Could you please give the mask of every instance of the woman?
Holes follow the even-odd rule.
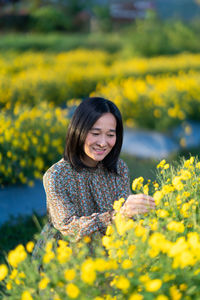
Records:
[[[47,198],[47,206],[50,222],[42,232],[50,232],[50,223],[56,228],[62,235],[73,236],[77,242],[85,236],[91,235],[96,232],[105,233],[106,227],[111,224],[114,217],[113,205],[114,201],[122,197],[126,199],[125,203],[121,209],[121,213],[127,217],[131,218],[138,214],[142,214],[147,212],[155,207],[155,203],[153,198],[147,195],[140,194],[131,196],[128,169],[126,165],[119,157],[123,139],[123,126],[120,112],[114,103],[106,99],[94,97],[84,100],[77,108],[73,116],[67,132],[64,154],[63,158],[48,169],[44,176],[44,186]]]

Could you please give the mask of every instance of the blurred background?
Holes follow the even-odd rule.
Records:
[[[19,1],[0,0],[0,186],[0,256],[17,245],[36,238],[46,220],[45,195],[42,184],[42,176],[48,168],[62,157],[66,132],[69,120],[76,106],[84,97],[98,95],[114,101],[122,112],[125,128],[125,132],[122,156],[129,166],[131,181],[138,176],[143,176],[145,180],[156,180],[156,164],[162,159],[166,159],[169,163],[179,160],[182,156],[199,155],[200,143],[200,0],[194,0],[115,0],[70,0],[42,0]]]

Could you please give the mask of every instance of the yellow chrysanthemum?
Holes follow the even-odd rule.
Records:
[[[21,296],[21,300],[33,300],[33,299],[30,292],[28,291],[24,291]]]
[[[80,293],[80,291],[78,287],[74,284],[73,283],[69,283],[66,287],[66,292],[69,297],[74,299],[78,297]]]
[[[159,290],[162,285],[162,281],[159,279],[153,279],[145,283],[146,290],[150,292],[155,292]]]
[[[0,267],[0,281],[4,280],[8,273],[8,269],[6,265],[5,264],[1,264]]]

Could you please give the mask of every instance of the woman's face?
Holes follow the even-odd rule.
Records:
[[[116,142],[116,127],[117,123],[115,118],[113,114],[109,113],[105,113],[96,121],[88,133],[84,144],[84,152],[85,154],[83,158],[83,162],[88,166],[91,167],[95,167],[99,161],[102,161],[108,154],[112,149],[114,146]]]

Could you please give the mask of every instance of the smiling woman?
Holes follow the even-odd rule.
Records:
[[[46,192],[49,221],[42,231],[42,235],[48,238],[55,236],[55,231],[51,234],[53,228],[57,229],[56,238],[62,238],[62,235],[72,237],[77,241],[86,236],[90,236],[98,232],[104,234],[108,225],[112,223],[114,217],[113,203],[120,198],[127,199],[121,209],[121,213],[126,217],[131,218],[136,214],[145,213],[156,206],[153,198],[149,196],[141,194],[137,195],[131,195],[128,169],[123,160],[119,159],[123,138],[123,126],[121,113],[113,102],[102,98],[94,97],[85,99],[77,108],[73,116],[68,128],[64,153],[63,158],[46,171],[43,178],[44,186]],[[34,257],[38,250],[43,244],[43,239],[39,240],[33,254]]]

